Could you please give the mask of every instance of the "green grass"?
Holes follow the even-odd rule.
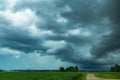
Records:
[[[86,80],[86,74],[80,74],[76,76],[71,80]]]
[[[111,79],[120,79],[120,73],[96,73],[96,75],[95,73],[96,77],[104,78]]]
[[[86,75],[86,74],[79,73],[75,72],[0,72],[0,80],[87,80],[85,79]]]

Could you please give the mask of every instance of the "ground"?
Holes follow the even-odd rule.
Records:
[[[85,80],[86,76],[87,75],[82,73],[76,72],[0,72],[0,80]]]
[[[35,71],[31,72],[33,71],[28,72],[24,71],[20,72],[22,71],[18,72],[17,70],[17,72],[13,71],[14,72],[9,71],[11,72],[0,72],[0,80],[120,80],[120,73],[113,73],[109,72],[105,73],[93,72],[94,73],[86,72],[33,72]]]
[[[99,78],[94,75],[96,74],[87,74],[87,80],[120,80],[120,79],[111,79]]]

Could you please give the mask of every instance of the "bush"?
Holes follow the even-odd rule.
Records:
[[[65,69],[64,67],[60,67],[59,70],[62,72],[66,72],[64,71],[69,72],[78,72],[79,70],[77,66],[73,67],[75,66],[70,66]]]
[[[58,69],[62,72],[66,72],[65,71],[64,67],[60,67],[60,69]]]
[[[117,65],[111,66],[110,71],[113,72],[120,72],[120,65],[116,64]]]

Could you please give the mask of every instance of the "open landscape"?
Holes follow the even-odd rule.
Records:
[[[0,0],[0,80],[120,80],[120,0]]]
[[[48,72],[44,71],[46,72],[38,71],[39,72],[33,71],[2,71],[4,72],[0,72],[0,80],[120,80],[120,73],[106,72],[50,72],[46,71]]]
[[[107,73],[109,72],[105,73],[96,73],[95,76],[97,77],[109,79],[119,79],[120,80],[120,73],[114,73],[116,72]]]
[[[82,73],[74,72],[0,72],[0,80],[86,80],[86,74]]]

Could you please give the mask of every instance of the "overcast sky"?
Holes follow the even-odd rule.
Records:
[[[68,66],[75,65],[79,66],[80,69],[107,69],[112,65],[116,64],[120,64],[120,4],[120,0],[0,0],[0,69],[57,69],[61,66],[67,67]]]

